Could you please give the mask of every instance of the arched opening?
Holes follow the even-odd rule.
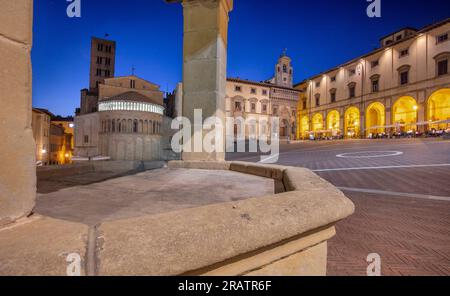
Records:
[[[286,119],[281,119],[280,130],[280,138],[284,138],[289,137],[290,133],[290,125],[288,120]]]
[[[377,102],[370,104],[366,111],[366,137],[372,137],[375,135],[380,134],[385,132],[385,106],[378,102]]]
[[[133,122],[133,133],[138,133],[138,121],[136,118]]]
[[[331,131],[331,135],[334,137],[337,137],[341,135],[340,124],[340,115],[338,111],[337,110],[333,110],[329,112],[327,116],[327,130]]]
[[[444,121],[450,120],[450,89],[442,89],[435,92],[431,95],[428,101],[427,108],[427,117],[429,121],[434,123],[430,125],[430,129],[445,129],[449,127],[449,123],[445,123]]]
[[[304,138],[308,138],[309,135],[308,134],[310,130],[309,121],[309,120],[308,116],[303,116],[300,121],[300,137]]]
[[[398,99],[393,106],[392,110],[393,116],[393,124],[397,125],[397,132],[403,132],[412,130],[416,130],[417,116],[418,106],[416,101],[413,97],[405,96]]]
[[[345,137],[348,138],[358,138],[360,135],[360,112],[358,108],[354,107],[350,107],[345,113]]]
[[[315,133],[319,133],[323,131],[323,118],[322,114],[318,113],[314,115],[312,119],[312,131]]]

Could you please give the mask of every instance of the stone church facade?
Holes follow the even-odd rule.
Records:
[[[162,158],[162,127],[164,118],[163,95],[158,86],[134,75],[122,77],[114,77],[114,69],[107,64],[108,70],[102,70],[103,65],[96,70],[98,63],[103,61],[114,66],[115,55],[109,55],[109,59],[100,59],[95,55],[91,55],[90,89],[81,90],[81,103],[75,119],[75,156],[79,159],[104,159],[134,161],[145,161],[158,160]],[[115,52],[115,43],[107,42],[102,46],[97,43],[103,43],[101,39],[93,38],[92,52],[100,49]],[[110,44],[114,45],[111,49]]]

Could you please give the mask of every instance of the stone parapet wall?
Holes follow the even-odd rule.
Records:
[[[144,162],[140,161],[94,161],[90,162],[86,161],[68,165],[41,167],[37,167],[37,180],[43,180],[58,177],[63,177],[81,174],[106,171],[113,172],[126,172],[150,170],[164,167],[165,163],[164,161],[148,161]]]
[[[327,241],[335,235],[335,224],[353,213],[354,205],[343,193],[307,169],[239,162],[188,162],[174,161],[169,163],[169,169],[187,168],[191,170],[228,170],[270,178],[283,184],[283,193],[171,211],[158,214],[149,214],[135,218],[103,221],[95,227],[89,228],[82,224],[52,219],[35,215],[23,224],[19,223],[10,227],[0,228],[0,247],[7,251],[0,253],[0,260],[5,263],[0,269],[0,275],[64,275],[66,263],[65,259],[66,253],[78,252],[83,262],[81,275],[221,275],[232,276],[236,275],[261,276],[271,275],[308,276],[326,276],[327,256]],[[99,162],[97,167],[83,169],[94,170],[115,167],[124,167],[124,163]],[[10,239],[18,234],[22,237],[11,248]],[[55,241],[49,246],[47,240],[51,237]],[[123,198],[131,198],[125,192]]]
[[[339,190],[307,169],[240,162],[169,161],[169,169],[229,170],[273,179],[282,183],[285,192],[271,196],[253,198],[241,201],[219,204],[173,212],[152,216],[103,223],[98,229],[104,239],[99,256],[100,263],[99,274],[108,275],[326,275],[327,241],[335,235],[334,224],[352,214],[355,208],[352,202]],[[141,256],[139,250],[147,250],[146,256]]]

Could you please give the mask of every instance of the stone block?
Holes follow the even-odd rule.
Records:
[[[0,162],[2,166],[0,173],[0,225],[28,215],[34,206],[36,187],[35,145],[31,128],[31,68],[29,46],[6,39],[0,36],[0,53],[2,64],[0,70],[0,101],[3,105],[0,109],[0,118],[2,142],[0,146]],[[28,24],[31,15],[29,1],[9,1],[3,0],[1,4],[0,21],[0,28],[14,32],[16,31],[2,26],[11,26],[9,16],[3,19],[5,11],[10,11],[16,18],[14,22],[20,29],[23,22]]]
[[[26,44],[31,46],[32,42],[32,34],[33,12],[33,0],[0,0],[0,35],[15,41]]]
[[[243,173],[254,175],[262,177],[269,178],[280,181],[282,181],[284,176],[284,172],[288,167],[276,165],[262,164],[257,163],[241,162],[237,161],[235,162],[231,162],[230,166],[230,170]]]
[[[99,269],[100,275],[179,275],[202,269],[244,254],[254,252],[331,225],[353,213],[354,205],[341,193],[324,191],[301,192],[297,191],[227,203],[217,204],[150,216],[103,223],[99,229],[104,240],[103,248],[99,255],[101,264]]]
[[[254,163],[247,165],[247,173],[250,174],[262,177],[270,178],[276,180],[280,181],[283,180],[284,175],[284,171],[288,168],[286,167],[276,165],[260,164],[252,164]]]
[[[69,264],[66,260],[68,255],[74,253],[79,254],[81,259],[81,275],[84,275],[85,258],[88,229],[86,225],[57,220],[49,218],[40,217],[35,220],[19,225],[12,224],[7,228],[0,229],[0,275],[5,276],[17,276],[21,275],[32,276],[63,276],[67,275],[67,268]]]
[[[289,241],[281,242],[276,245],[251,254],[243,255],[234,258],[228,262],[224,262],[210,268],[211,270],[199,271],[202,275],[211,276],[233,276],[237,275],[288,276],[311,275],[326,275],[327,254],[326,241],[332,238],[336,233],[334,227],[324,229],[309,233],[299,238]],[[310,252],[311,248],[316,251]],[[316,248],[319,244],[322,247]]]
[[[237,172],[243,173],[247,173],[248,163],[246,162],[233,161],[230,165],[230,170]]]
[[[297,253],[288,257],[272,263],[259,269],[244,275],[247,276],[327,276],[327,242],[324,242],[318,245]]]
[[[305,168],[298,168],[290,167],[284,171],[283,183],[287,191],[302,191],[304,192],[320,190],[319,191],[327,190],[331,192],[340,193],[340,191],[334,186],[325,180],[321,178],[310,170]]]
[[[170,161],[168,165],[169,168],[174,169],[180,168],[189,169],[215,170],[229,170],[230,166],[229,162],[222,161],[224,162],[218,161],[219,162],[211,161]]]

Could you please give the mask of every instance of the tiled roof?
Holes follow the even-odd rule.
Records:
[[[151,103],[162,106],[162,104],[140,93],[132,91],[130,91],[111,97],[102,99],[101,101],[129,101],[138,102]]]

